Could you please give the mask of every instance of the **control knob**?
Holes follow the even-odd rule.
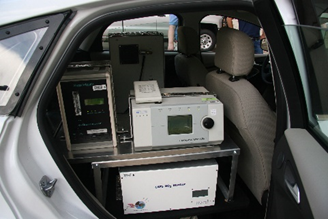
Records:
[[[203,119],[202,123],[204,128],[209,129],[211,129],[214,125],[214,120],[211,118],[207,117]]]

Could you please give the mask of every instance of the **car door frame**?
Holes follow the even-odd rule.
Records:
[[[277,0],[276,3],[272,1],[255,0],[254,5],[260,20],[267,35],[271,50],[271,56],[274,64],[273,70],[277,99],[277,130],[275,142],[275,149],[272,164],[272,175],[266,218],[324,218],[327,212],[325,205],[327,198],[327,193],[323,184],[319,179],[328,179],[328,175],[326,170],[328,166],[327,157],[326,144],[318,139],[309,127],[308,116],[304,92],[299,71],[292,48],[285,30],[283,16],[295,16],[295,23],[297,19],[294,6],[291,1],[284,1]],[[280,13],[282,9],[285,10],[283,15]]]

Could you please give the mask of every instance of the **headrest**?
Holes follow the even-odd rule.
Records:
[[[235,29],[229,28],[221,28],[217,33],[217,43],[215,59],[215,65],[222,70],[229,74],[236,76],[241,76],[248,75],[251,71],[253,67],[254,63],[254,46],[253,42],[249,36],[243,32]]]
[[[188,56],[196,54],[200,51],[200,39],[198,34],[195,29],[185,26],[179,26],[178,31],[178,51]]]

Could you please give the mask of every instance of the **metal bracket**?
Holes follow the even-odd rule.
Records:
[[[45,174],[41,179],[39,183],[40,189],[45,196],[50,198],[52,195],[55,189],[55,185],[57,181],[57,179],[50,180]]]

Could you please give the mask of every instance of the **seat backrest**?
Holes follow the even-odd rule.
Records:
[[[182,82],[186,86],[205,86],[205,77],[208,72],[204,65],[198,57],[200,50],[200,41],[199,36],[193,28],[185,26],[180,26],[178,29],[178,48],[179,54],[175,58],[175,66],[176,72]]]
[[[269,188],[271,173],[271,164],[273,152],[276,123],[276,118],[275,114],[270,108],[257,89],[248,81],[242,77],[248,74],[252,69],[254,62],[254,48],[253,43],[249,37],[244,33],[235,29],[223,28],[217,32],[217,45],[215,59],[215,65],[220,69],[222,73],[217,73],[217,71],[210,72],[206,77],[206,87],[209,91],[214,92],[224,105],[224,112],[227,121],[225,125],[225,131],[235,142],[241,149],[238,165],[238,173],[251,191],[260,203],[262,202],[262,196]]]

